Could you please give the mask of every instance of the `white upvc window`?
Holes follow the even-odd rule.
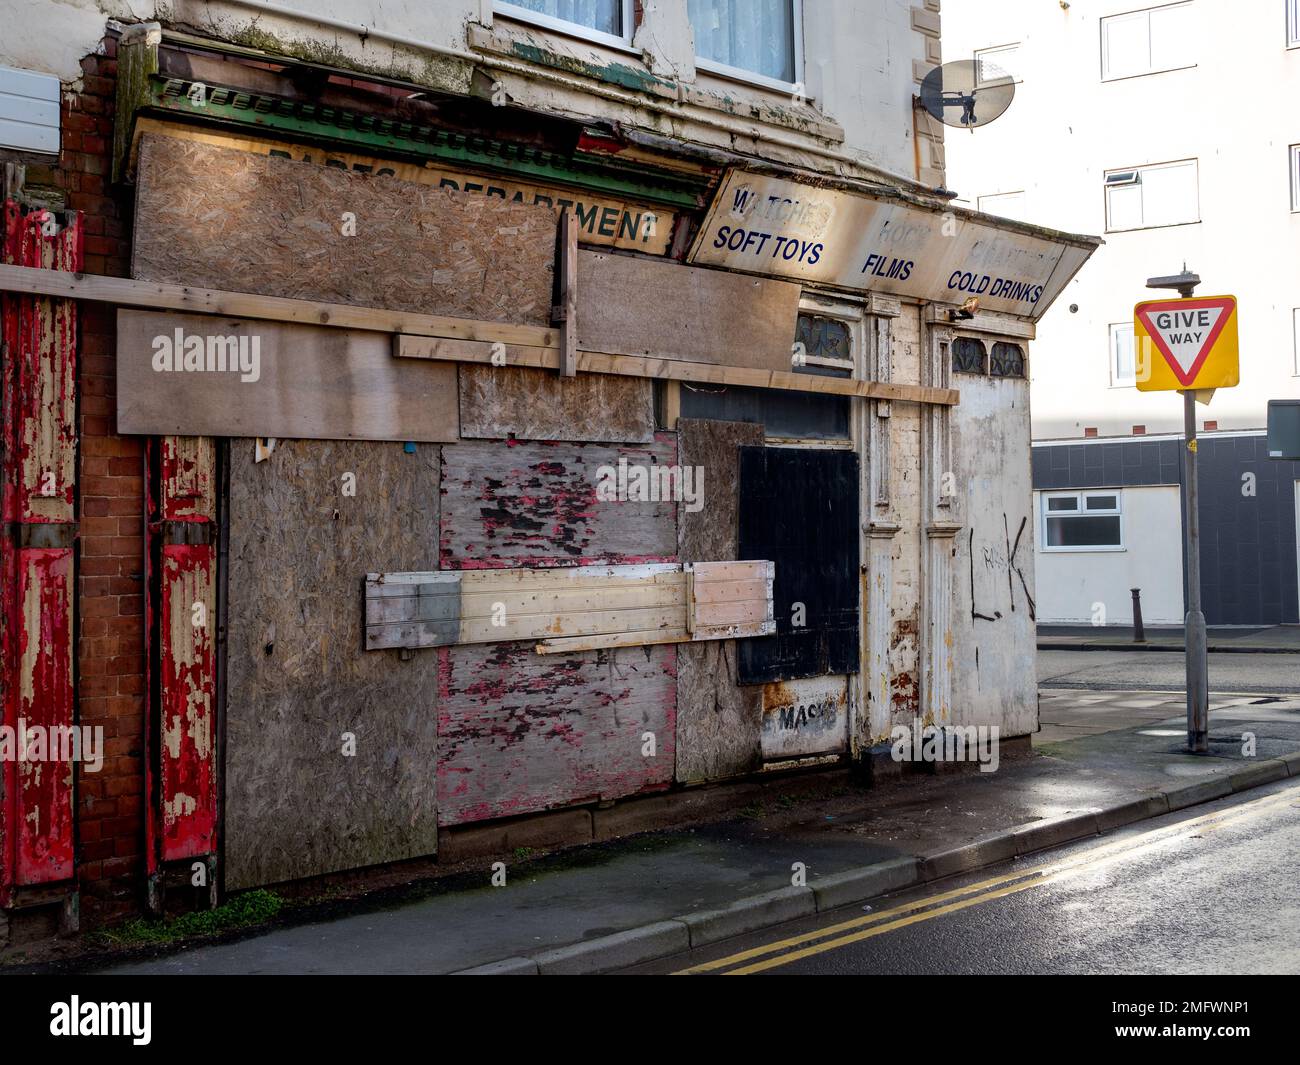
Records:
[[[1026,221],[1026,196],[1024,190],[985,195],[980,195],[977,200],[978,211],[1015,220]]]
[[[60,83],[58,77],[31,71],[0,66],[0,147],[58,155],[60,148]]]
[[[1123,550],[1122,491],[1117,489],[1061,492],[1043,492],[1041,496],[1042,518],[1042,547],[1044,551],[1073,552]]]
[[[1300,213],[1300,143],[1289,147],[1289,162],[1291,197],[1291,211]]]
[[[1109,325],[1110,379],[1110,387],[1136,387],[1136,344],[1132,321],[1128,321]]]
[[[1293,309],[1293,372],[1295,376],[1300,376],[1300,307]]]
[[[1183,2],[1113,15],[1100,20],[1102,80],[1107,81],[1190,67],[1196,65],[1195,34],[1193,26],[1193,3]]]
[[[498,14],[596,42],[625,48],[630,46],[634,28],[633,0],[495,0],[494,11]]]
[[[1288,48],[1300,47],[1300,0],[1287,0],[1287,44]]]
[[[697,67],[702,70],[788,92],[803,90],[803,0],[687,0],[686,5],[694,36]]]
[[[976,81],[977,85],[994,82],[1008,76],[1016,83],[1023,82],[1023,73],[1021,65],[1020,43],[977,49],[974,54]]]
[[[1191,159],[1142,166],[1120,170],[1109,170],[1105,172],[1106,229],[1111,232],[1185,224],[1199,221],[1199,189],[1197,160]]]

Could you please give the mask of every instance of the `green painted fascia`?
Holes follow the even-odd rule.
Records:
[[[621,161],[608,168],[596,157],[571,158],[530,146],[490,138],[379,118],[359,112],[327,107],[239,90],[205,86],[205,104],[196,106],[189,97],[193,82],[156,76],[150,78],[148,108],[192,121],[204,120],[291,138],[321,142],[360,153],[395,154],[448,164],[458,164],[691,210],[701,206],[707,197],[709,177],[694,179],[640,170]]]

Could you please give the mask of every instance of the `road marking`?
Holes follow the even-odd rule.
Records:
[[[1086,849],[1078,856],[998,876],[830,926],[754,948],[679,971],[673,975],[689,975],[731,970],[723,975],[745,975],[769,969],[926,920],[1052,882],[1129,857],[1195,831],[1202,826],[1218,827],[1221,823],[1286,805],[1300,797],[1300,787],[1296,787],[1120,840]],[[772,954],[781,956],[732,970],[735,965]],[[850,934],[828,939],[846,931]]]

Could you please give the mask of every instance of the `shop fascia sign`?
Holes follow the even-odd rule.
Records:
[[[689,255],[690,262],[764,275],[953,304],[977,297],[982,310],[1005,312],[1038,320],[1095,249],[1095,242],[1060,240],[1002,227],[996,219],[967,212],[934,210],[732,169],[722,183]]]

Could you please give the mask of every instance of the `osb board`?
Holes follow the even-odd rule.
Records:
[[[433,853],[436,848],[436,723],[437,673],[431,650],[401,662],[398,651],[365,652],[362,641],[364,575],[379,570],[435,569],[439,466],[436,448],[422,446],[412,455],[395,443],[282,441],[266,461],[255,464],[253,440],[231,441],[225,783],[226,885],[239,888]],[[355,736],[355,755],[343,755],[347,732]]]
[[[581,350],[672,359],[708,364],[790,372],[800,289],[797,284],[683,265],[674,262],[581,250],[578,257],[578,346]]]
[[[506,568],[552,565],[629,564],[675,560],[677,547],[676,512],[678,504],[672,501],[600,500],[596,494],[603,475],[616,475],[621,459],[631,467],[676,463],[675,434],[659,434],[650,444],[616,446],[576,443],[462,441],[442,448],[441,569]]]
[[[459,369],[460,434],[465,438],[575,441],[580,442],[648,442],[653,440],[653,385],[650,380],[589,373],[563,379],[553,372],[507,367],[461,365]]]
[[[680,645],[678,650],[677,753],[676,778],[679,782],[694,782],[743,775],[761,767],[762,688],[737,686],[736,641],[726,640]],[[763,445],[764,431],[762,425],[679,418],[679,459],[683,466],[698,466],[704,470],[704,507],[693,513],[683,507],[679,515],[679,550],[682,561],[708,561],[736,559],[738,544],[738,448]]]
[[[420,364],[391,357],[391,337],[384,333],[243,319],[120,309],[117,324],[117,432],[127,434],[381,440],[437,442],[457,439],[456,366],[444,363]],[[197,340],[203,347],[194,357],[187,350]]]
[[[451,825],[612,798],[667,786],[672,780],[674,752],[675,651],[672,645],[543,656],[536,655],[530,642],[444,648],[440,652],[440,696],[438,708],[438,808],[440,824]]]
[[[549,324],[557,215],[545,206],[509,202],[382,176],[255,154],[151,134],[140,142],[132,276],[142,279],[228,290],[516,323]]]

